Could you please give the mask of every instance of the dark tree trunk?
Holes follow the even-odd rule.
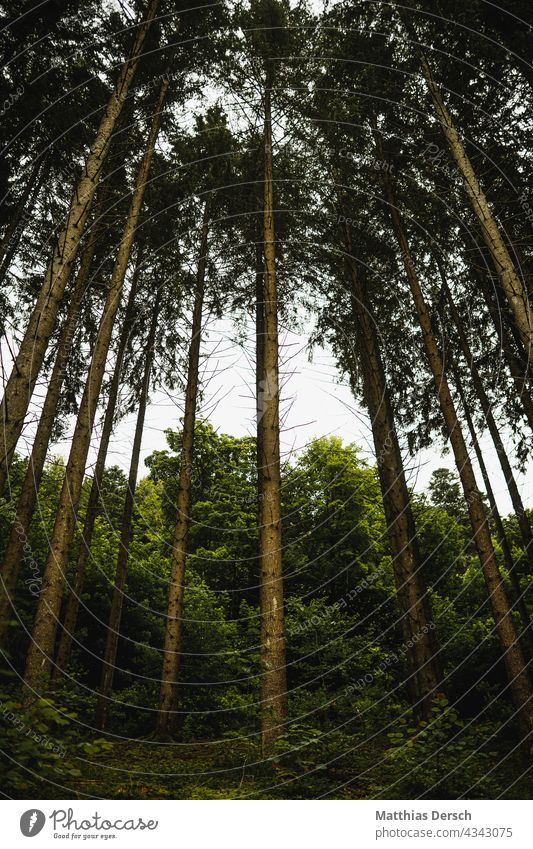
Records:
[[[48,345],[56,324],[58,313],[91,207],[93,199],[110,146],[112,135],[137,68],[145,39],[158,8],[159,0],[150,0],[146,16],[138,30],[130,56],[123,66],[106,109],[71,202],[70,208],[56,244],[41,290],[34,307],[0,406],[0,442],[2,449],[0,456],[0,496],[3,492],[16,445],[20,435],[36,381],[44,360]]]
[[[158,134],[162,109],[169,81],[163,80],[153,116],[146,148],[138,171],[132,199],[105,303],[73,436],[55,523],[49,546],[49,552],[44,571],[42,586],[26,663],[25,680],[30,689],[47,680],[50,673],[59,613],[70,549],[74,531],[92,430],[103,379],[117,311],[122,293],[123,284],[139,219],[143,197]]]
[[[287,699],[282,552],[279,395],[279,358],[275,226],[274,222],[271,88],[268,82],[265,90],[264,165],[264,343],[262,347],[261,386],[258,402],[258,429],[261,454],[260,463],[259,524],[261,646],[262,677],[261,682],[261,741],[264,754],[268,753],[282,730],[288,714]]]
[[[2,587],[0,594],[0,645],[3,645],[7,634],[8,618],[12,603],[11,599],[14,593],[27,542],[27,538],[37,499],[39,487],[42,477],[64,378],[64,372],[72,347],[74,333],[78,322],[81,303],[86,289],[98,234],[98,228],[95,224],[91,230],[82,258],[78,274],[74,283],[68,310],[58,342],[58,348],[26,472],[9,539],[4,555],[1,573]]]
[[[177,716],[178,686],[182,637],[182,626],[189,519],[191,503],[191,488],[194,457],[194,434],[198,391],[200,352],[202,329],[202,317],[207,261],[210,203],[205,202],[197,273],[189,355],[182,438],[181,460],[176,507],[176,522],[172,548],[171,571],[168,599],[167,619],[160,690],[159,710],[157,720],[157,733],[163,737],[174,730]]]
[[[442,672],[440,668],[439,649],[430,601],[424,581],[414,521],[384,368],[379,344],[379,340],[365,285],[358,270],[348,227],[343,225],[342,238],[351,291],[351,300],[362,370],[364,400],[370,416],[383,502],[393,556],[393,569],[401,619],[402,637],[407,648],[408,672],[407,687],[411,703],[418,714],[423,718],[428,719],[435,694],[442,688]]]
[[[524,658],[514,624],[501,573],[495,556],[487,518],[455,407],[433,331],[429,312],[420,285],[415,265],[410,250],[403,222],[398,209],[389,172],[384,168],[382,172],[389,210],[412,295],[415,309],[421,328],[426,355],[432,372],[441,410],[453,451],[468,508],[474,538],[506,667],[510,691],[528,739],[533,729],[533,693],[525,665]],[[383,152],[380,133],[375,133],[378,156],[383,162]]]
[[[46,158],[41,155],[36,159],[16,208],[0,244],[0,285],[2,284],[15,255],[21,238],[45,179],[46,173]],[[31,199],[28,210],[26,208],[31,194]]]
[[[514,509],[524,546],[525,553],[531,572],[533,572],[533,537],[530,524],[519,492],[517,483],[494,417],[491,403],[485,391],[483,381],[473,358],[460,316],[452,297],[443,268],[439,262],[440,273],[443,286],[457,332],[460,346],[470,372],[475,392],[479,400],[492,440],[494,444]]]
[[[527,609],[516,568],[516,564],[513,559],[511,549],[496,502],[490,479],[479,442],[462,383],[457,367],[452,365],[454,380],[462,405],[464,414],[485,486],[497,537],[502,549],[504,560],[515,598],[515,604],[520,616],[523,628],[522,637],[528,649],[529,656],[533,658],[533,644],[531,634],[531,618]]]
[[[67,670],[69,665],[73,641],[76,629],[80,602],[84,584],[87,565],[89,560],[92,538],[99,509],[99,499],[107,454],[112,433],[120,386],[123,362],[127,344],[130,337],[139,277],[143,254],[141,246],[139,246],[128,299],[113,375],[110,386],[98,453],[93,473],[93,478],[86,510],[82,535],[73,581],[67,600],[59,641],[56,660],[52,673],[52,680],[58,680]]]
[[[156,298],[145,353],[145,366],[141,390],[126,494],[121,523],[121,532],[107,633],[96,713],[96,726],[102,730],[107,726],[120,631],[122,610],[130,548],[133,537],[133,518],[135,493],[146,410],[148,401],[154,354],[154,348],[159,310],[159,297]]]
[[[489,311],[498,336],[500,347],[508,366],[511,376],[515,382],[516,392],[522,404],[529,426],[533,432],[533,400],[531,394],[531,365],[524,360],[525,351],[520,337],[514,337],[514,343],[521,355],[518,356],[508,335],[508,322],[504,321],[500,300],[497,305],[494,301],[484,274],[476,269],[476,274],[485,301]]]

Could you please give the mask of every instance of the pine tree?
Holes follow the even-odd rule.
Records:
[[[59,611],[70,547],[75,527],[76,512],[79,502],[92,430],[103,378],[116,315],[141,209],[144,191],[159,130],[163,106],[168,87],[168,79],[163,79],[152,120],[146,148],[138,171],[130,208],[119,247],[82,398],[73,437],[53,533],[50,542],[50,550],[44,570],[43,582],[26,662],[25,681],[31,689],[42,679],[46,680],[51,667]]]
[[[13,369],[6,386],[0,412],[0,439],[3,449],[0,459],[0,493],[3,492],[14,451],[23,426],[24,420],[36,380],[42,365],[50,338],[53,332],[65,289],[77,252],[94,196],[109,149],[112,135],[141,57],[144,42],[159,5],[159,0],[150,0],[144,21],[140,24],[129,58],[123,66],[112,93],[71,202],[70,208],[57,241],[46,275],[19,349]]]
[[[364,401],[370,416],[383,502],[394,557],[393,564],[394,575],[401,616],[401,626],[404,643],[408,648],[409,674],[407,685],[415,711],[425,719],[429,718],[433,701],[441,688],[442,673],[430,601],[424,581],[414,521],[395,424],[393,411],[380,350],[376,323],[362,277],[363,271],[357,267],[349,227],[345,224],[347,211],[341,201],[339,208],[339,217],[345,260],[350,283],[351,318],[358,341],[357,349],[361,362]]]
[[[484,239],[514,317],[529,358],[533,355],[533,317],[526,290],[517,272],[508,249],[486,197],[441,91],[435,79],[427,57],[420,51],[421,69],[439,122],[449,147],[450,153],[463,179],[465,189],[479,224]],[[417,33],[412,23],[405,14],[401,13],[402,22],[413,44],[418,44]]]
[[[144,252],[141,244],[139,244],[130,286],[127,304],[117,350],[113,373],[106,401],[106,408],[88,501],[86,508],[80,549],[77,557],[73,580],[67,600],[52,678],[56,681],[67,671],[76,628],[80,601],[85,579],[86,570],[90,555],[92,538],[99,509],[99,502],[108,451],[114,425],[118,398],[123,372],[124,357],[132,330],[133,313],[137,295],[139,276],[141,272]]]
[[[201,338],[210,219],[210,200],[206,199],[204,206],[195,287],[195,292],[188,362],[183,425],[181,459],[176,506],[176,522],[172,547],[171,571],[168,598],[168,606],[160,690],[157,728],[159,735],[165,735],[171,730],[176,718],[177,688],[180,661],[187,543],[191,497],[191,479],[194,457],[194,436],[198,394]]]
[[[32,449],[8,543],[4,553],[1,573],[2,579],[2,591],[0,597],[0,645],[5,641],[11,597],[15,589],[27,536],[37,500],[39,486],[42,476],[56,416],[65,369],[72,347],[74,334],[79,318],[80,309],[88,282],[98,234],[98,217],[91,229],[82,257],[79,270],[73,285],[67,312],[58,342],[57,352]]]
[[[473,536],[485,581],[494,619],[506,666],[510,692],[521,718],[526,742],[533,728],[532,690],[519,641],[515,629],[503,581],[493,548],[487,517],[470,459],[433,331],[430,315],[421,289],[414,261],[412,257],[405,229],[396,199],[389,170],[382,170],[386,199],[406,275],[411,291],[414,305],[422,332],[426,355],[432,371],[436,390],[460,477],[472,527]],[[385,161],[380,130],[374,129],[376,149],[380,161]]]
[[[161,294],[158,292],[152,310],[151,322],[146,342],[144,357],[144,369],[138,402],[138,408],[125,501],[121,518],[121,532],[107,633],[96,714],[96,726],[101,729],[106,728],[109,711],[109,704],[113,681],[121,624],[121,618],[130,548],[133,536],[133,524],[134,502],[144,425],[152,372]]]

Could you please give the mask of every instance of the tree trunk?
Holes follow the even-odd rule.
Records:
[[[466,192],[481,229],[483,237],[491,256],[496,271],[512,311],[529,358],[533,357],[533,316],[525,288],[516,270],[493,213],[479,182],[469,157],[439,88],[434,79],[431,68],[425,56],[420,52],[421,67],[434,108],[450,150],[451,155],[462,177]],[[405,26],[414,42],[418,40],[412,25],[402,16]]]
[[[526,556],[530,571],[533,572],[533,537],[530,524],[520,495],[514,474],[512,469],[492,411],[492,405],[485,391],[482,379],[474,360],[463,326],[459,313],[454,302],[446,280],[444,269],[439,261],[439,269],[443,286],[457,332],[461,349],[471,375],[474,388],[482,409],[492,440],[494,444],[511,499],[520,530]]]
[[[116,315],[140,213],[143,197],[160,124],[161,112],[169,81],[163,80],[153,117],[146,149],[139,168],[129,211],[114,267],[109,289],[100,322],[98,333],[73,436],[53,532],[49,545],[49,554],[45,566],[42,587],[36,614],[32,638],[27,656],[25,678],[30,689],[49,677],[69,551],[75,528],[77,510],[81,494],[88,451]]]
[[[135,493],[146,410],[148,399],[154,355],[154,348],[159,310],[159,294],[154,307],[147,343],[145,357],[145,368],[141,390],[126,494],[121,523],[121,532],[107,633],[96,713],[96,726],[103,731],[107,725],[120,631],[122,608],[130,548],[133,537],[133,517]]]
[[[257,469],[258,505],[258,515],[257,522],[259,530],[261,522],[260,518],[261,514],[260,507],[262,488],[262,461],[263,457],[262,436],[262,430],[260,426],[260,420],[261,412],[260,408],[262,384],[264,368],[264,343],[265,325],[264,310],[265,306],[264,283],[264,252],[262,238],[263,234],[261,229],[261,239],[257,241],[255,248],[255,329],[256,355],[256,419],[257,423],[256,446]]]
[[[43,184],[46,172],[45,167],[46,157],[41,154],[35,161],[23,191],[16,208],[0,244],[0,284],[2,283],[10,266],[26,224]],[[26,207],[31,193],[32,197],[30,208],[26,213]]]
[[[79,270],[73,288],[68,310],[58,342],[57,352],[26,472],[9,539],[4,555],[1,572],[2,588],[0,592],[0,645],[4,645],[7,632],[9,611],[12,605],[12,599],[16,586],[21,565],[29,546],[27,538],[37,499],[38,491],[44,468],[64,378],[64,372],[72,347],[74,333],[78,323],[80,307],[85,291],[96,246],[98,227],[96,223],[92,228],[82,258]]]
[[[146,16],[138,31],[130,57],[124,65],[107,106],[96,136],[84,166],[83,172],[72,199],[69,211],[58,239],[39,295],[31,316],[13,368],[6,386],[0,409],[0,442],[2,449],[0,456],[0,495],[4,489],[11,462],[37,378],[43,362],[50,338],[54,330],[60,305],[90,209],[93,198],[110,145],[111,137],[138,65],[145,39],[158,7],[160,0],[150,0]]]
[[[515,386],[529,425],[533,432],[533,400],[531,394],[531,378],[528,374],[528,368],[518,356],[513,349],[506,324],[500,310],[493,301],[485,276],[482,272],[475,270],[485,302],[489,311],[498,336],[500,347],[508,366],[511,376],[515,382]],[[517,339],[519,345],[518,349],[523,355],[524,351],[521,339]]]
[[[74,575],[74,581],[68,596],[58,647],[56,660],[52,672],[52,679],[57,681],[68,669],[86,571],[89,559],[93,533],[99,509],[98,505],[107,454],[112,433],[126,347],[129,340],[137,290],[138,281],[143,255],[141,247],[139,246],[126,309],[123,327],[117,352],[113,375],[110,387],[98,453],[93,473],[93,478],[86,510],[81,542]]]
[[[443,417],[451,444],[466,500],[474,538],[492,609],[494,619],[503,654],[511,694],[522,723],[525,735],[529,738],[533,730],[533,694],[502,578],[494,552],[487,518],[445,373],[442,361],[433,332],[430,316],[420,285],[402,220],[396,203],[390,173],[383,168],[382,174],[394,231],[397,239],[423,337],[424,346],[433,377]],[[379,158],[384,159],[380,134],[376,131],[375,136]]]
[[[261,741],[263,752],[268,753],[282,730],[288,714],[284,622],[281,517],[280,430],[279,419],[279,367],[275,230],[273,196],[273,172],[271,98],[271,87],[268,81],[265,89],[264,162],[264,212],[263,225],[264,257],[264,335],[261,389],[258,401],[258,428],[260,448],[262,455],[260,462],[259,533],[261,648],[262,675],[261,680]]]
[[[401,618],[402,636],[407,647],[408,675],[407,687],[411,703],[419,716],[427,720],[430,716],[432,702],[442,685],[442,672],[440,667],[439,650],[430,601],[423,576],[414,521],[384,368],[375,323],[372,316],[366,288],[357,268],[349,229],[344,223],[342,231],[346,263],[350,278],[352,307],[362,365],[363,389],[364,399],[370,416],[382,497],[393,556],[393,570]]]
[[[157,734],[164,736],[172,732],[176,722],[177,698],[177,686],[180,663],[183,611],[189,518],[191,502],[191,481],[194,458],[194,435],[198,389],[203,307],[207,261],[210,203],[206,200],[204,210],[197,272],[189,354],[182,438],[181,460],[176,507],[176,522],[173,540],[166,629],[160,690],[159,709],[157,720]]]
[[[504,560],[515,597],[515,605],[518,609],[522,624],[524,629],[522,635],[527,645],[530,657],[533,657],[533,644],[531,636],[531,618],[524,600],[524,593],[521,588],[510,546],[497,505],[487,468],[484,459],[461,380],[457,367],[452,364],[454,380],[462,405],[465,417],[478,463],[484,482],[491,510],[491,516],[494,522],[497,537],[502,549]]]

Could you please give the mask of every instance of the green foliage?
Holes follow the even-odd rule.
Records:
[[[404,717],[400,718],[395,728],[388,734],[391,747],[387,753],[390,770],[387,777],[388,785],[381,793],[387,798],[403,798],[413,793],[416,797],[445,799],[468,798],[495,798],[500,790],[499,777],[497,773],[498,751],[490,751],[490,741],[497,732],[497,726],[488,722],[468,723],[461,719],[456,709],[449,705],[447,698],[441,697],[434,704],[429,722],[412,723]]]
[[[16,798],[25,798],[37,796],[44,791],[61,795],[62,789],[82,774],[81,769],[85,757],[98,757],[108,752],[112,745],[103,738],[80,739],[77,713],[48,698],[39,698],[26,702],[21,700],[17,688],[4,686],[0,691],[0,720],[2,724],[2,758],[0,762],[0,778],[4,792]],[[49,789],[45,790],[44,779]]]

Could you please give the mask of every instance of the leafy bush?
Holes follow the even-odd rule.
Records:
[[[61,796],[61,788],[69,785],[71,779],[81,775],[80,762],[87,756],[92,757],[100,754],[111,745],[99,738],[87,742],[80,738],[80,730],[76,713],[62,707],[51,699],[39,698],[29,704],[25,704],[14,690],[3,687],[0,693],[0,717],[3,727],[2,760],[0,764],[0,782],[4,791],[15,798],[27,798],[45,792],[56,798]]]

